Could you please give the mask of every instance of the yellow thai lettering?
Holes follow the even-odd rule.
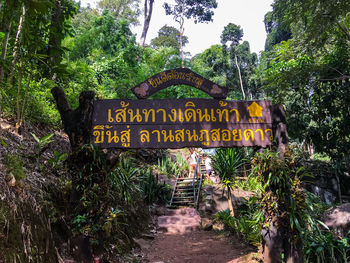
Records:
[[[130,147],[130,127],[131,126],[127,125],[127,130],[121,131],[121,137],[120,135],[121,139],[122,145],[124,147]]]
[[[218,115],[219,122],[222,122],[223,120],[227,122],[229,122],[229,116],[228,109],[217,109],[216,111]]]
[[[149,84],[154,88],[158,87],[157,86],[157,83],[151,78],[149,79],[148,80]]]
[[[263,130],[261,129],[256,129],[255,132],[260,132],[261,140],[262,141],[264,141],[264,137]]]
[[[221,141],[220,130],[220,128],[216,129],[213,129],[209,132],[211,132],[211,140],[214,141]]]
[[[244,130],[243,134],[246,141],[250,141],[248,140],[254,141],[254,134],[252,130],[251,129],[248,129]]]
[[[212,122],[216,122],[216,120],[217,120],[215,116],[215,112],[214,109],[211,109],[211,120]]]
[[[150,114],[152,116],[151,119],[152,122],[155,122],[155,110],[153,109],[142,109],[142,112],[144,115],[145,122],[149,122],[149,118]]]
[[[117,135],[117,131],[113,131],[113,136],[112,133],[109,129],[107,132],[106,130],[106,135],[108,136],[108,140],[107,138],[108,143],[111,143],[113,140],[113,143],[118,143],[119,141],[119,136]]]
[[[236,121],[239,122],[239,113],[237,109],[232,109],[231,108],[230,113],[233,112],[235,112],[236,117]]]
[[[233,141],[241,141],[242,139],[242,134],[241,129],[236,129],[232,130],[233,137]]]
[[[185,117],[187,123],[188,122],[192,119],[193,122],[196,122],[196,110],[192,108],[188,108],[190,109],[186,109],[184,113]]]
[[[210,120],[210,115],[208,113],[208,109],[206,108],[204,109],[204,113],[203,115],[202,109],[197,109],[198,117],[199,122],[207,121],[208,123]]]
[[[111,109],[108,109],[108,122],[114,122],[114,120],[112,116],[111,115]]]
[[[141,130],[140,133],[140,141],[143,142],[141,143],[150,142],[150,135],[148,130]]]
[[[159,109],[156,111],[157,113],[162,112],[163,116],[163,122],[166,122],[166,110],[162,109]]]
[[[154,130],[150,133],[155,134],[156,132],[157,136],[157,142],[161,142],[161,140],[160,131],[158,130]]]
[[[180,129],[182,130],[175,130],[175,140],[178,142],[184,142],[184,129]]]
[[[122,122],[126,122],[126,108],[122,108],[124,109],[119,109],[115,110],[115,121],[119,123]]]
[[[265,129],[265,133],[269,132],[270,133],[269,138],[270,141],[272,142],[274,138],[272,129]]]
[[[199,137],[196,132],[197,131],[193,129],[192,131],[192,135],[190,130],[186,130],[187,137],[189,142],[193,141],[196,142],[198,141]]]
[[[222,135],[222,141],[231,141],[231,131],[227,129],[224,129],[221,131]]]
[[[172,133],[172,130],[170,130],[169,129],[168,134],[167,136],[167,132],[166,130],[162,130],[161,133],[162,133],[164,138],[164,142],[167,142],[169,140],[170,142],[174,142],[174,138],[175,139]]]
[[[181,107],[179,110],[179,115],[178,116],[179,120],[181,123],[184,122],[184,117]]]
[[[209,135],[209,131],[204,129],[201,129],[200,132],[200,137],[199,139],[203,145],[208,146],[209,144],[210,139]],[[204,137],[205,135],[205,139]]]
[[[140,113],[140,110],[138,109],[136,109],[136,114],[134,114],[134,110],[132,109],[128,109],[129,116],[131,124],[133,121],[134,123],[135,118],[137,122],[141,122],[142,121],[142,117]]]
[[[171,109],[172,116],[171,114],[168,114],[168,116],[171,122],[176,122],[177,118],[177,113],[176,109]]]

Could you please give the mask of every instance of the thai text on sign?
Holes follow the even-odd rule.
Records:
[[[272,126],[273,119],[272,112],[273,105],[268,101],[236,101],[205,99],[164,99],[162,100],[105,100],[95,101],[94,106],[92,133],[92,140],[94,144],[106,148],[112,147],[119,148],[169,148],[200,147],[204,148],[221,147],[260,146],[265,147],[272,144],[274,137]]]

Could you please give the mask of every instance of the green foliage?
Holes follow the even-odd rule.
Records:
[[[272,34],[281,34],[285,32],[290,32],[284,37],[277,37],[276,41],[271,42],[276,45],[268,49],[272,50],[263,56],[262,64],[265,64],[265,72],[260,72],[264,86],[267,91],[267,95],[274,101],[285,105],[289,135],[296,140],[307,144],[314,145],[316,152],[326,154],[333,160],[341,159],[349,155],[349,139],[347,115],[347,106],[349,102],[348,90],[349,86],[350,57],[349,48],[350,44],[349,17],[350,6],[348,1],[339,1],[333,4],[323,0],[289,1],[283,1],[275,0],[273,10],[266,19],[268,32]]]
[[[68,214],[67,223],[71,228],[75,235],[85,234],[89,236],[94,250],[100,243],[105,244],[105,249],[114,253],[123,253],[131,249],[132,243],[132,237],[136,236],[141,228],[147,223],[147,207],[143,201],[145,199],[141,187],[141,179],[138,174],[138,170],[133,160],[123,156],[115,169],[108,165],[108,161],[103,151],[90,145],[86,145],[79,151],[75,152],[70,155],[67,161],[72,175],[72,182],[67,185],[65,183],[62,187],[67,190],[68,196],[64,199],[68,203],[64,206],[68,211],[64,212]]]
[[[342,36],[348,38],[349,41],[349,14],[350,6],[349,2],[343,0],[332,3],[326,0],[287,1],[279,0],[275,0],[273,6],[273,13],[280,23],[286,28],[290,27],[294,36],[300,37],[304,38],[306,42],[311,44],[308,48],[312,49],[316,47],[319,47],[330,40],[330,36],[338,33],[336,32],[341,32]]]
[[[4,161],[6,169],[9,175],[11,172],[17,181],[18,180],[26,178],[27,175],[26,175],[23,164],[23,160],[19,158],[19,157],[15,155],[10,155],[8,154],[4,156]]]
[[[350,251],[349,240],[346,238],[338,238],[334,236],[336,235],[328,230],[321,230],[315,225],[313,231],[308,231],[305,240],[304,239],[305,246],[304,250],[305,254],[305,262],[338,262],[340,263],[345,262],[349,262],[350,258]]]
[[[321,222],[327,209],[331,206],[323,202],[318,197],[311,193],[307,192],[307,212],[305,215],[308,221],[308,226],[304,229],[303,240],[304,249],[303,247],[305,262],[348,262],[350,258],[350,253],[349,236],[343,237],[338,236],[336,232],[331,230]]]
[[[156,203],[165,204],[169,201],[171,192],[172,189],[171,189],[170,185],[164,183],[159,183],[158,178],[152,174],[152,172],[150,168],[146,170],[141,169],[140,174],[140,184],[146,203],[151,204]]]
[[[31,133],[31,134],[36,142],[36,155],[38,159],[40,156],[45,150],[48,145],[49,144],[55,141],[51,139],[54,135],[54,133],[51,133],[44,136],[40,138],[38,137],[33,133]]]
[[[164,174],[168,176],[168,178],[175,177],[179,176],[180,177],[184,176],[188,171],[188,165],[186,161],[184,160],[180,154],[176,154],[176,161],[173,161],[171,157],[168,155],[163,156],[161,159],[158,159],[158,164],[156,167],[161,174]]]
[[[212,21],[212,17],[215,13],[211,10],[216,8],[217,4],[216,0],[202,0],[198,1],[184,0],[175,0],[176,5],[171,5],[167,3],[163,4],[167,15],[174,15],[174,17],[179,17],[177,16],[182,15],[188,19],[193,18],[195,23],[207,22]]]
[[[230,45],[237,46],[241,40],[243,36],[243,30],[238,24],[238,26],[232,23],[230,23],[226,26],[225,26],[223,31],[221,35],[221,43],[226,46],[227,42],[230,42]]]
[[[75,26],[76,37],[66,39],[65,44],[70,50],[66,55],[66,59],[69,64],[70,69],[69,83],[70,89],[74,90],[74,94],[70,95],[68,99],[74,96],[76,102],[78,92],[88,89],[97,91],[98,96],[105,98],[132,98],[131,88],[138,83],[137,74],[141,55],[141,50],[136,44],[135,35],[133,35],[130,29],[130,25],[128,21],[120,17],[116,18],[108,9],[104,10],[101,16],[89,9],[83,9],[79,15],[73,22]]]
[[[137,25],[138,23],[138,17],[140,14],[139,4],[140,0],[102,0],[98,2],[98,6],[103,10],[108,10],[117,18],[122,18],[128,20],[132,24]]]
[[[307,143],[314,143],[317,152],[327,154],[333,159],[342,158],[348,154],[349,135],[348,130],[348,123],[346,120],[346,106],[350,100],[349,94],[345,92],[349,87],[349,81],[336,81],[338,72],[343,72],[342,75],[349,71],[350,65],[345,63],[350,55],[348,48],[344,50],[344,45],[349,46],[349,44],[341,43],[337,44],[328,55],[316,57],[311,56],[300,51],[300,46],[295,45],[295,41],[290,40],[275,47],[275,59],[268,70],[266,70],[266,87],[269,94],[273,94],[273,99],[286,105],[287,124],[289,129],[289,133],[291,137]],[[332,81],[325,81],[328,79]]]
[[[252,197],[248,200],[246,200],[244,204],[239,207],[238,212],[238,216],[232,217],[229,210],[221,211],[217,213],[214,217],[214,222],[222,222],[227,230],[231,231],[238,234],[248,243],[257,247],[261,244],[261,229],[263,218],[263,212],[256,201],[256,197]]]
[[[304,171],[304,167],[298,167],[293,156],[288,153],[282,158],[278,157],[280,153],[268,150],[266,150],[262,153],[258,153],[252,161],[253,167],[252,174],[258,177],[263,186],[261,194],[262,207],[265,212],[265,219],[264,223],[268,226],[270,224],[277,218],[281,224],[288,224],[288,228],[293,234],[293,238],[298,239],[302,234],[302,229],[306,227],[307,223],[305,213],[307,206],[305,193],[302,189],[300,180],[304,177],[309,175]]]
[[[164,25],[163,27],[159,29],[157,37],[151,40],[151,45],[156,49],[160,47],[171,47],[175,49],[180,50],[180,31],[175,28],[171,26]],[[188,38],[184,35],[182,41],[183,46],[185,46],[188,42]]]
[[[244,153],[242,149],[236,148],[221,148],[217,149],[215,154],[212,158],[212,167],[215,172],[220,178],[220,180],[226,187],[231,188],[233,187],[235,181],[235,177],[240,173],[241,169],[246,161],[244,157]]]
[[[122,157],[118,166],[110,175],[111,179],[112,187],[116,189],[114,190],[119,193],[122,200],[128,205],[132,205],[136,198],[140,194],[141,190],[138,182],[139,178],[138,177],[138,171],[131,160],[126,158]]]
[[[54,157],[48,160],[49,163],[53,170],[54,169],[61,168],[60,165],[62,165],[65,160],[67,159],[68,155],[67,153],[60,153],[56,151],[54,151]]]
[[[276,17],[274,16],[273,12],[269,12],[265,14],[264,20],[265,28],[267,35],[267,37],[265,43],[265,51],[268,51],[272,49],[274,45],[279,43],[283,41],[286,41],[291,38],[291,34],[290,27],[285,25],[286,26],[283,26],[278,22]]]

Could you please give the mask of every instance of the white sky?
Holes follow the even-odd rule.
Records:
[[[204,51],[212,45],[220,44],[220,36],[225,26],[229,23],[240,25],[243,30],[244,34],[243,40],[247,40],[250,44],[251,52],[256,52],[257,54],[264,49],[266,34],[263,20],[266,13],[272,10],[271,4],[274,0],[217,0],[218,6],[214,11],[213,22],[205,23],[200,23],[194,24],[193,20],[186,20],[184,25],[185,29],[184,35],[188,36],[189,42],[185,47],[184,50],[193,56]],[[166,16],[163,6],[164,0],[155,0],[154,7],[149,30],[147,36],[146,43],[149,43],[151,39],[157,37],[159,29],[166,24],[173,27],[179,28],[178,24],[174,21],[172,16]],[[138,42],[142,31],[142,25],[132,29],[137,35]],[[80,0],[84,7],[88,2],[93,8],[97,0]],[[143,21],[143,17],[140,17],[140,21]],[[143,6],[143,0],[140,5]]]

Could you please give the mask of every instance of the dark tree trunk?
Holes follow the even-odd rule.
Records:
[[[278,152],[280,153],[280,157],[284,159],[284,155],[288,148],[289,139],[288,138],[288,133],[286,123],[286,118],[284,110],[282,105],[280,104],[275,104],[277,105],[273,105],[272,111],[273,117],[274,115],[273,131],[274,137],[277,138],[276,142]]]
[[[143,0],[145,1],[144,8],[144,23],[141,37],[140,42],[141,46],[144,46],[146,38],[150,23],[151,17],[152,16],[154,0]],[[148,7],[148,3],[149,1],[149,5]]]
[[[2,51],[1,55],[1,59],[4,61],[6,59],[6,55],[7,51],[8,43],[9,40],[11,27],[12,21],[9,21],[9,23],[6,28],[5,32],[5,36],[3,40]],[[4,67],[2,66],[0,66],[0,85],[3,81],[4,77]]]
[[[79,107],[73,111],[71,108],[64,92],[61,87],[56,87],[51,90],[52,94],[55,99],[57,106],[59,112],[64,126],[65,132],[68,134],[72,150],[78,150],[82,145],[90,143],[90,134],[92,123],[93,104],[94,96],[94,92],[90,91],[85,91],[80,94],[79,103]]]
[[[282,262],[282,252],[285,256],[285,262],[290,263],[304,263],[301,239],[299,242],[291,242],[292,235],[290,229],[286,225],[289,221],[286,223],[278,218],[274,218],[270,224],[270,228],[264,228],[261,232],[262,236],[263,256],[263,263],[278,263]],[[274,117],[273,129],[274,137],[278,139],[275,142],[280,158],[283,159],[285,154],[288,149],[288,134],[287,130],[285,113],[282,105],[279,104],[273,105],[271,110]]]

